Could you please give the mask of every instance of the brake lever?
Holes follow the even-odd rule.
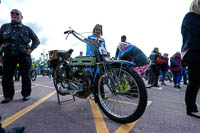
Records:
[[[66,41],[69,35],[69,32],[66,37]]]

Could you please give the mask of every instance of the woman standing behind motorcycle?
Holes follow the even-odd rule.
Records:
[[[103,45],[105,49],[105,41],[102,37],[101,39],[102,34],[103,36],[102,25],[98,24],[97,23],[93,29],[93,33],[92,31],[93,35],[89,36],[89,38],[98,38],[102,40],[103,41]],[[92,47],[92,45],[87,44],[86,51],[86,56],[93,56],[94,55],[94,51]]]

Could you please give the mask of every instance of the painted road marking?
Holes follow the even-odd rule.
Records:
[[[16,92],[14,93],[21,92],[21,90],[16,90],[18,91],[14,91]],[[2,95],[4,94],[0,94],[0,97],[4,96]]]
[[[160,92],[163,88],[164,87],[153,87],[149,89],[160,90]]]
[[[139,119],[131,123],[127,124],[123,124],[114,132],[117,133],[129,133],[133,128],[139,120]],[[146,110],[150,104],[151,106],[152,101],[147,101],[147,107]]]
[[[16,120],[18,119],[32,110],[36,107],[40,105],[40,104],[44,102],[49,98],[55,94],[56,94],[56,91],[53,91],[53,92],[42,98],[33,104],[22,110],[8,118],[3,121],[2,122],[2,127],[4,128],[11,124],[12,123]],[[95,121],[95,122],[97,133],[109,133],[109,131],[104,120],[103,116],[100,111],[98,106],[94,101],[89,98],[89,100],[92,110]],[[116,131],[116,133],[127,132],[127,133],[131,131],[132,129],[136,124],[139,120],[138,118],[138,120],[132,123],[126,124],[122,124]],[[38,84],[34,83],[36,86],[33,87],[40,86],[41,86],[49,88],[54,88],[54,87]],[[153,101],[148,101],[147,105],[149,106],[152,102]],[[134,103],[128,102],[125,103],[129,104],[133,104]],[[119,101],[122,102],[124,101]]]
[[[98,105],[93,101],[95,100],[90,100],[93,98],[89,97],[89,99],[91,106],[93,114],[95,121],[97,133],[109,133],[109,131],[104,120],[103,116],[100,111]],[[114,132],[117,133],[129,133],[133,128],[139,120],[139,119],[131,123],[127,124],[123,124]],[[121,102],[123,103],[137,105],[136,103],[129,102],[118,100],[116,101]],[[146,110],[150,104],[151,106],[152,101],[147,101],[147,106]],[[111,100],[113,99],[108,99]]]
[[[21,90],[16,90],[18,91],[14,91],[16,92],[14,93],[21,92]],[[32,88],[39,86],[40,85],[35,85],[37,86],[32,86]],[[2,95],[4,94],[0,94],[0,97],[4,96]]]
[[[33,104],[20,111],[8,118],[3,121],[2,122],[2,127],[4,128],[11,124],[12,123],[16,120],[18,119],[32,110],[36,107],[40,105],[40,104],[44,102],[49,98],[55,94],[56,94],[56,91],[53,91],[53,92],[42,98]]]
[[[34,85],[39,86],[49,88],[56,88],[54,87],[45,85],[34,83],[32,84],[36,84]]]
[[[127,124],[123,124],[114,132],[117,133],[129,133],[133,128],[139,120],[140,119],[137,120],[134,122]]]
[[[108,100],[121,103],[131,104],[137,106],[137,104],[136,103],[125,101],[112,99],[110,97]]]
[[[98,106],[97,105],[93,99],[92,101],[90,97],[89,96],[89,100],[93,114],[95,122],[97,133],[109,133],[109,132],[103,117],[100,111]]]

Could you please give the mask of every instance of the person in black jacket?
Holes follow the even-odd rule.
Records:
[[[190,7],[190,12],[186,14],[183,20],[181,30],[183,40],[183,44],[181,49],[182,55],[182,62],[188,66],[188,71],[189,83],[188,83],[185,96],[185,100],[187,113],[189,115],[195,116],[199,116],[200,118],[200,113],[198,112],[198,108],[196,102],[196,100],[199,88],[200,88],[200,81],[199,77],[200,73],[200,0],[193,0]]]
[[[14,94],[15,93],[14,88],[13,76],[16,68],[16,65],[19,63],[21,75],[22,77],[22,89],[21,93],[23,97],[23,100],[26,101],[30,99],[31,89],[31,83],[30,72],[32,63],[31,56],[32,51],[38,46],[40,42],[38,38],[31,28],[22,24],[22,21],[23,17],[21,11],[17,10],[18,9],[14,9],[10,12],[11,16],[11,23],[7,23],[2,25],[0,29],[0,60],[2,60],[2,53],[3,55],[3,68],[2,85],[4,98],[1,103],[7,103],[13,100]]]

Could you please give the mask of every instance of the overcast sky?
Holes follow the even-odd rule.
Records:
[[[181,49],[182,43],[181,26],[184,15],[189,11],[189,7],[192,0],[1,0],[0,11],[0,26],[5,23],[10,22],[10,11],[14,8],[21,10],[24,18],[23,23],[31,27],[37,34],[41,42],[40,46],[31,54],[37,59],[42,52],[48,53],[49,50],[59,49],[66,50],[73,48],[74,50],[73,56],[79,55],[79,51],[83,51],[85,55],[86,45],[71,36],[66,41],[65,38],[64,31],[71,27],[76,31],[81,33],[84,32],[91,32],[95,24],[102,24],[103,28],[103,37],[106,42],[106,48],[111,53],[111,57],[115,55],[116,48],[120,40],[121,35],[127,35],[127,41],[137,46],[148,56],[150,54],[154,47],[158,47],[161,53],[169,53],[170,56]],[[84,34],[86,37],[90,34]]]

